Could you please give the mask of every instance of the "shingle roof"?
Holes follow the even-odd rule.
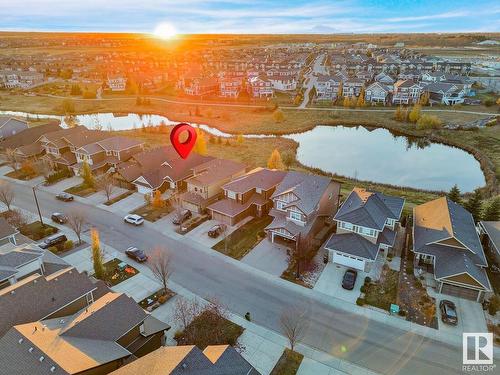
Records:
[[[335,220],[343,221],[362,226],[375,229],[382,231],[388,218],[399,220],[404,204],[405,200],[401,198],[389,196],[375,191],[371,191],[359,188],[354,188],[340,208],[334,217]]]
[[[375,260],[378,252],[378,246],[369,241],[363,237],[354,233],[343,233],[339,234],[333,234],[330,238],[325,245],[325,249],[333,250],[359,257],[371,260]]]
[[[36,141],[41,135],[46,134],[57,131],[61,129],[58,123],[54,122],[29,128],[22,131],[0,142],[0,148],[5,149],[10,148],[14,149],[26,145],[30,145]]]
[[[230,160],[222,159],[213,159],[198,165],[193,168],[195,175],[187,180],[187,182],[193,184],[201,186],[206,186],[221,180],[227,179],[238,173],[242,173],[245,169],[245,165],[241,163]]]
[[[499,253],[500,253],[500,221],[481,221],[480,223],[484,230],[487,232],[488,236],[493,243]]]
[[[9,237],[18,233],[19,233],[16,229],[11,226],[4,218],[0,218],[0,240]]]
[[[144,141],[133,138],[122,136],[115,136],[98,141],[97,144],[107,151],[119,151],[144,144]]]
[[[261,206],[267,203],[267,200],[263,198],[260,194],[255,193],[244,203],[240,203],[235,200],[231,199],[223,199],[213,203],[206,208],[210,209],[223,214],[227,216],[233,217],[249,208],[253,204]]]
[[[260,375],[235,349],[227,345],[218,345],[216,346],[208,346],[203,352],[195,346],[178,346],[162,347],[111,373],[114,375],[134,375],[138,374],[159,375]]]
[[[257,168],[240,177],[239,177],[223,186],[223,189],[235,192],[243,193],[256,188],[266,191],[274,187],[281,182],[286,174],[287,173],[283,171],[266,169],[262,168]]]
[[[281,182],[277,187],[271,198],[274,198],[285,193],[290,192],[297,196],[298,200],[292,202],[287,206],[296,206],[307,215],[314,211],[324,193],[331,181],[330,178],[322,176],[302,173],[294,171],[289,171],[285,176]]]

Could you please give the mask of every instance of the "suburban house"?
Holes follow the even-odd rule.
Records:
[[[338,207],[340,184],[327,177],[290,171],[285,176],[272,195],[273,207],[269,213],[274,219],[265,229],[271,241],[280,240],[291,241],[297,244],[302,240],[310,240],[325,224],[325,220],[331,219]]]
[[[428,272],[432,273],[436,282],[438,292],[482,302],[486,293],[491,292],[491,286],[486,273],[487,261],[471,214],[461,206],[452,201],[445,196],[417,206],[413,209],[413,252],[415,253],[414,266]]]
[[[387,85],[392,85],[396,82],[395,81],[391,76],[384,72],[380,72],[382,73],[377,74],[374,78],[375,81]]]
[[[441,104],[450,105],[460,104],[464,102],[465,98],[465,91],[463,85],[451,83],[443,82],[434,82],[436,83],[431,83],[424,87],[424,92],[429,92],[429,103],[437,103]]]
[[[199,96],[214,95],[218,93],[219,89],[219,84],[216,78],[208,77],[203,78],[196,78],[190,79],[185,81],[184,86],[184,94],[192,96]]]
[[[296,90],[297,86],[297,82],[296,75],[290,75],[280,74],[280,72],[276,72],[272,74],[267,73],[267,77],[271,83],[273,88],[280,91],[291,91]]]
[[[479,232],[484,238],[483,244],[490,252],[490,253],[497,263],[497,265],[500,265],[500,221],[481,221],[478,225]]]
[[[271,197],[277,186],[285,176],[286,172],[261,168],[257,168],[244,175],[222,186],[223,194],[223,198],[208,206],[207,208],[212,218],[213,219],[232,226],[244,219],[250,216],[259,217],[269,212],[273,205]]]
[[[1,250],[1,246],[7,243],[10,243],[14,245],[17,245],[16,241],[16,237],[19,233],[19,231],[8,223],[7,220],[2,217],[1,219],[0,217],[0,248]]]
[[[334,100],[337,98],[339,89],[342,83],[342,79],[340,77],[336,76],[323,75],[319,75],[314,85],[316,92],[316,100]]]
[[[160,347],[164,339],[164,331],[170,329],[168,325],[147,314],[133,299],[121,293],[109,292],[85,308],[75,313],[16,325],[9,330],[0,340],[0,349],[4,356],[17,359],[2,364],[2,372],[12,374],[68,374],[103,375],[117,369],[128,360],[143,356]]]
[[[120,368],[112,373],[112,375],[134,375],[138,374],[159,375],[176,375],[178,374],[187,375],[259,375],[259,372],[254,368],[232,347],[228,345],[212,345],[208,346],[202,351],[197,347],[193,345],[187,346],[172,346],[162,347]]]
[[[14,118],[6,116],[0,116],[0,139],[8,138],[26,129],[28,129],[28,125],[27,121],[21,120]]]
[[[101,282],[94,282],[86,275],[77,271],[74,267],[68,265],[51,263],[52,258],[43,262],[43,269],[46,274],[34,273],[22,279],[11,285],[8,284],[0,290],[0,337],[12,327],[16,325],[75,313],[84,308],[110,290]],[[58,270],[54,265],[59,266]]]
[[[163,193],[169,189],[183,192],[186,188],[186,180],[193,176],[193,168],[208,161],[214,158],[193,153],[186,159],[182,159],[173,148],[172,146],[162,146],[134,154],[127,162],[119,164],[116,170],[115,179],[118,185],[130,188],[135,188],[140,194],[151,194],[158,189]]]
[[[392,89],[391,87],[380,82],[374,82],[366,88],[365,95],[365,101],[373,103],[381,103],[386,104],[389,100],[389,96]]]
[[[127,78],[126,78],[122,76],[108,76],[107,79],[107,84],[110,90],[114,92],[118,92],[125,91],[126,88]]]
[[[405,199],[389,196],[375,191],[371,191],[355,187],[340,207],[334,218],[337,224],[337,230],[323,246],[328,253],[328,261],[367,272],[369,272],[380,251],[388,252],[395,244],[398,223],[400,219]]]
[[[181,203],[183,207],[197,213],[203,213],[208,205],[218,199],[222,194],[222,186],[226,183],[244,174],[246,166],[244,164],[224,159],[212,159],[202,164],[198,165],[193,168],[193,177],[186,179],[187,191],[181,195]]]
[[[116,169],[119,164],[126,161],[131,158],[134,154],[144,151],[144,142],[136,139],[122,136],[117,136],[106,138],[90,144],[77,148],[74,152],[76,159],[76,163],[71,167],[77,175],[82,167],[83,163],[87,162],[91,169],[95,173],[101,173],[106,172],[111,168]]]
[[[221,97],[238,98],[239,95],[242,88],[242,78],[232,77],[224,77],[219,80],[219,94]]]
[[[43,262],[44,250],[29,246],[24,247],[12,248],[8,247],[7,250],[0,250],[0,287],[2,286],[15,284],[18,280],[35,272],[43,271]]]
[[[395,104],[412,104],[418,102],[422,93],[422,86],[412,80],[399,80],[394,85],[392,102]]]
[[[248,82],[247,89],[251,96],[255,98],[262,98],[273,97],[274,93],[273,86],[271,82],[267,77],[263,76],[257,76],[255,77],[251,77]]]
[[[422,81],[433,82],[438,82],[446,80],[446,73],[440,71],[437,71],[433,72],[426,72],[422,74],[421,79]]]
[[[9,89],[13,88],[17,88],[28,89],[40,84],[44,82],[44,74],[35,71],[17,70],[0,70],[0,82],[1,86]]]
[[[342,86],[343,90],[342,96],[351,98],[352,97],[358,97],[364,85],[364,81],[360,79],[355,78],[351,78],[344,81]]]

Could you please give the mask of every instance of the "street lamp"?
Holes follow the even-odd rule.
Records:
[[[44,227],[43,219],[41,213],[37,197],[36,192],[36,188],[42,183],[39,183],[32,187],[34,198],[37,208],[37,209],[39,216],[40,222],[42,227]]]

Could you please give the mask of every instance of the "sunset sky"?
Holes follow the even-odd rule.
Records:
[[[153,32],[160,23],[172,27],[179,33],[316,33],[409,32],[500,31],[500,2],[492,0],[457,0],[451,1],[429,0],[418,1],[400,0],[351,0],[329,1],[307,0],[268,1],[256,0],[184,0],[180,1],[164,0],[45,0],[0,0],[0,30],[68,31],[114,31]]]

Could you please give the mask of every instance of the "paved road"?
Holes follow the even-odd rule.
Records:
[[[183,238],[163,235],[148,225],[137,228],[124,224],[122,218],[99,208],[78,202],[67,203],[59,202],[49,192],[39,191],[38,195],[43,215],[47,217],[54,211],[67,212],[71,207],[85,210],[89,221],[100,231],[102,240],[120,250],[134,244],[148,250],[158,245],[172,249],[174,269],[172,280],[201,297],[216,296],[236,314],[242,315],[249,310],[255,323],[278,332],[280,311],[288,304],[302,302],[308,309],[309,325],[303,343],[361,366],[385,374],[438,374],[442,375],[459,373],[461,363],[461,348],[429,339],[359,315],[346,312],[321,298],[318,293],[275,278],[263,277],[249,267],[226,257],[200,249],[201,245]],[[16,185],[15,205],[36,213],[30,186]]]
[[[305,89],[303,100],[297,109],[304,109],[306,108],[310,98],[309,97],[310,92],[314,86],[318,78],[313,74],[317,73],[324,74],[325,72],[325,68],[322,64],[325,58],[325,54],[320,54],[322,55],[317,56],[313,64],[311,71],[306,75],[305,85],[306,91]]]

